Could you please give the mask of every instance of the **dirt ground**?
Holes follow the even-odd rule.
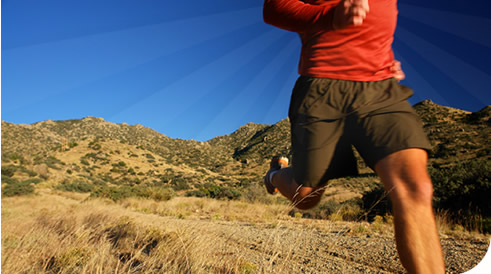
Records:
[[[405,271],[400,262],[397,253],[394,239],[391,233],[358,232],[360,225],[353,223],[340,223],[334,224],[322,221],[307,225],[294,222],[290,223],[284,222],[274,225],[269,224],[257,225],[241,224],[236,222],[201,220],[183,220],[169,219],[165,222],[177,223],[172,225],[183,227],[198,227],[201,233],[205,232],[216,241],[225,241],[227,247],[222,247],[221,252],[225,253],[233,251],[240,252],[245,259],[257,265],[267,266],[264,270],[278,273],[285,271],[292,273],[404,273]],[[469,239],[453,237],[442,235],[441,241],[448,273],[462,273],[471,269],[477,265],[484,256],[489,246],[489,242],[485,239]]]
[[[16,252],[25,252],[20,244],[7,244],[13,239],[35,238],[30,220],[36,220],[39,225],[39,215],[54,216],[62,222],[66,216],[81,219],[103,213],[116,219],[122,217],[129,218],[143,231],[145,227],[152,227],[167,233],[175,232],[183,243],[182,248],[187,249],[190,257],[199,253],[201,257],[195,262],[205,266],[219,262],[232,262],[227,265],[239,265],[240,273],[405,273],[398,257],[392,231],[391,225],[384,224],[377,228],[374,224],[358,222],[337,222],[291,217],[285,214],[271,215],[264,213],[247,221],[227,218],[218,214],[219,210],[231,211],[238,209],[245,211],[257,212],[266,206],[252,205],[248,210],[248,205],[244,203],[196,199],[177,199],[159,203],[137,200],[124,203],[116,203],[99,200],[85,200],[67,195],[42,194],[31,198],[2,198],[2,254],[15,256]],[[448,273],[462,273],[471,269],[481,261],[489,246],[489,236],[462,232],[450,235],[440,234]],[[173,216],[154,213],[143,208],[161,207],[174,210],[196,204],[203,209],[194,215],[177,214]],[[83,239],[86,230],[75,228],[74,233],[78,235],[70,245],[77,246],[77,238]],[[39,254],[43,247],[33,246],[28,248],[35,254]],[[220,269],[203,269],[196,272],[220,272]],[[112,252],[109,248],[106,256],[112,256]],[[2,262],[2,269],[9,267]],[[20,265],[28,262],[15,261]],[[47,260],[41,257],[37,261]]]

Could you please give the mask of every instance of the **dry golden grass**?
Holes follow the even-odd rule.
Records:
[[[146,200],[130,199],[120,203],[115,203],[104,200],[85,200],[83,194],[51,194],[46,192],[37,196],[8,198],[2,199],[2,270],[6,273],[75,273],[137,272],[204,273],[247,273],[280,271],[288,265],[292,252],[298,244],[295,240],[286,245],[282,238],[282,225],[274,222],[276,218],[290,218],[284,213],[289,207],[282,205],[252,205],[242,202],[231,202],[194,198],[178,198],[165,202],[157,202]],[[215,222],[223,220],[241,222],[245,225],[262,225],[270,230],[270,235],[262,245],[270,259],[265,261],[259,256],[253,261],[245,257],[239,239],[232,240],[235,232],[220,231],[213,227],[204,227],[198,222],[187,222],[182,218],[197,219],[208,219]]]
[[[87,199],[88,194],[53,191],[49,189],[38,189],[36,196],[2,198],[2,272],[7,273],[233,273],[289,273],[302,271],[309,272],[320,270],[327,272],[344,272],[348,273],[373,270],[400,271],[393,243],[390,216],[378,217],[374,223],[335,221],[304,219],[300,215],[288,216],[292,208],[286,204],[275,204],[249,203],[242,201],[224,201],[192,197],[177,197],[168,201],[157,201],[131,198],[119,202],[97,199]],[[356,246],[371,238],[374,244],[386,242],[376,250]],[[387,260],[390,264],[379,266],[378,260]]]

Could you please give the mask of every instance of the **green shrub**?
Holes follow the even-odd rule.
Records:
[[[216,185],[209,184],[205,184],[205,188],[203,190],[207,197],[214,198],[218,198],[222,189],[220,186]]]
[[[364,212],[361,207],[361,200],[357,198],[356,199],[346,200],[348,201],[338,202],[333,200],[323,201],[317,206],[313,208],[308,211],[303,213],[303,216],[307,218],[320,219],[327,219],[335,221],[339,221],[343,220],[348,221],[358,221],[363,212]],[[299,211],[298,209],[294,209],[288,214],[291,216],[295,216],[295,213]]]
[[[31,170],[25,168],[21,166],[9,165],[7,166],[2,166],[1,168],[1,172],[2,176],[12,177],[15,173],[16,172],[21,172],[26,174],[30,177],[33,177],[37,175],[37,173]]]
[[[329,200],[329,201],[322,203],[318,206],[318,209],[314,211],[318,215],[313,217],[324,219],[326,219],[331,215],[337,212],[341,206],[340,203],[332,200]]]
[[[339,213],[344,221],[359,221],[362,216],[364,216],[365,211],[361,208],[362,201],[361,199],[355,198],[356,199],[352,199],[342,202],[339,211]]]
[[[362,199],[361,204],[362,202],[362,208],[365,213],[365,221],[372,221],[376,215],[383,216],[387,214],[391,214],[392,206],[388,193],[386,192],[381,184],[377,184],[374,188],[364,193]]]
[[[18,167],[13,165],[10,165],[6,166],[2,166],[1,169],[1,175],[3,176],[12,177],[14,174],[18,169]]]
[[[234,188],[228,187],[223,187],[222,190],[218,196],[218,198],[221,198],[231,200],[236,200],[240,198],[242,194],[241,193],[240,191]]]
[[[489,162],[485,160],[470,160],[472,161],[461,162],[453,166],[447,167],[431,167],[429,170],[434,186],[434,203],[436,208],[441,209],[448,210],[452,220],[458,223],[462,223],[466,228],[471,229],[477,220],[483,220],[481,216],[485,219],[491,217],[491,203],[489,203],[489,197],[491,197],[490,166]],[[490,230],[485,230],[486,225],[477,225],[485,232],[491,232]]]
[[[173,189],[177,191],[181,190],[185,190],[190,189],[190,187],[189,185],[184,179],[180,178],[175,178],[177,179],[173,180],[171,184]]]
[[[10,184],[17,184],[20,182],[17,179],[6,176],[2,176],[1,178],[1,182],[3,183]]]
[[[490,179],[491,169],[488,161],[484,160],[474,160],[460,163],[451,167],[443,168],[430,168],[429,170],[434,186],[435,205],[439,208],[449,209],[454,212],[461,210],[465,210],[470,212],[479,213],[487,217],[491,217],[491,203],[489,203],[489,197],[491,197],[491,184]]]
[[[126,163],[122,161],[120,161],[120,162],[112,164],[112,166],[116,168],[121,167],[126,167]]]
[[[94,190],[94,185],[89,183],[85,181],[76,181],[70,182],[67,180],[65,180],[57,186],[56,185],[56,189],[64,191],[74,192],[85,193],[92,192],[90,191]]]
[[[150,194],[148,197],[157,201],[166,201],[171,199],[176,196],[175,192],[172,189],[168,188],[149,187],[147,188],[150,192]],[[143,197],[146,198],[148,198],[147,197]]]
[[[29,177],[34,177],[38,174],[36,172],[28,169],[23,168],[22,171],[22,172],[26,173]]]
[[[224,199],[235,200],[239,199],[242,195],[242,193],[238,190],[232,187],[226,187],[207,183],[206,185],[205,183],[205,188],[202,188],[201,191],[204,192],[207,197],[218,199]]]
[[[127,186],[123,186],[119,187],[100,187],[96,188],[93,192],[92,191],[90,197],[94,197],[112,199],[110,200],[116,201],[131,197],[136,195],[132,194],[132,192],[131,187]]]
[[[81,159],[80,162],[82,164],[88,166],[90,165],[88,161],[84,159]]]
[[[23,156],[13,153],[3,153],[1,159],[2,157],[2,161],[6,162],[13,161],[19,161],[19,163],[23,164],[27,162]]]
[[[117,187],[110,187],[104,186],[95,188],[95,190],[91,193],[91,197],[107,198],[116,201],[132,197],[135,197],[153,199],[159,201],[169,200],[175,196],[175,192],[169,188],[165,188],[142,186],[133,186],[124,185]]]
[[[69,143],[69,147],[72,148],[78,146],[78,143],[74,142],[70,142],[72,143]]]
[[[185,193],[186,198],[187,197],[206,197],[206,193],[204,191],[200,190],[192,190]]]
[[[57,166],[60,165],[64,165],[64,163],[55,157],[53,156],[48,156],[44,162],[45,162],[47,166],[53,169],[55,169],[59,170],[61,168]]]
[[[2,195],[8,197],[16,196],[33,194],[34,192],[34,186],[33,186],[29,183],[25,181],[24,182],[20,182],[15,184],[8,184],[3,187],[2,188]]]
[[[31,178],[33,179],[28,179],[23,181],[24,183],[31,184],[37,184],[41,182],[42,180],[39,178]]]

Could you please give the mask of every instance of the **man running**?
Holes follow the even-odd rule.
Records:
[[[403,265],[409,273],[444,273],[442,253],[433,213],[432,202],[433,187],[427,171],[427,151],[431,148],[418,117],[407,100],[413,94],[411,89],[398,84],[397,78],[403,78],[403,74],[393,56],[392,44],[397,18],[397,0],[353,0],[265,0],[263,12],[265,22],[280,28],[299,33],[302,43],[299,67],[299,77],[292,92],[289,113],[291,125],[292,156],[293,166],[289,168],[287,158],[274,157],[264,181],[267,191],[273,195],[277,190],[301,209],[311,208],[319,202],[328,180],[357,174],[356,161],[353,154],[352,145],[356,148],[364,160],[379,176],[392,201],[397,249]]]

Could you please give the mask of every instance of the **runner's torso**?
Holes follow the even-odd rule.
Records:
[[[350,26],[341,30],[328,30],[332,27],[324,22],[326,29],[312,28],[306,28],[294,30],[299,33],[302,42],[302,48],[299,66],[299,73],[304,76],[359,81],[377,81],[389,78],[393,76],[389,69],[393,61],[392,43],[397,19],[397,0],[369,0],[370,10],[361,26]],[[308,4],[320,6],[335,6],[340,0],[303,0]],[[269,2],[287,3],[286,7],[290,9],[289,2],[299,2],[296,0],[274,0]],[[279,22],[278,28],[295,22]],[[293,20],[279,14],[279,20]]]

